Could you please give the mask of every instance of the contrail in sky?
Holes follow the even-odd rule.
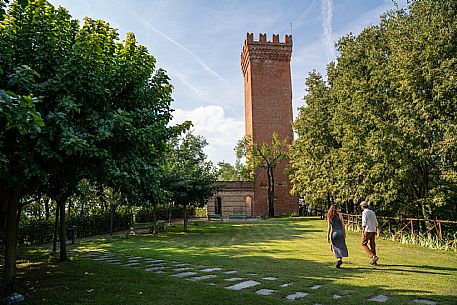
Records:
[[[221,80],[225,81],[225,79],[207,65],[205,61],[193,52],[180,43],[170,37],[156,28],[147,21],[141,17],[139,15],[135,14],[140,21],[146,26],[161,36],[182,49],[191,55],[204,69],[212,75]]]
[[[332,38],[332,25],[333,9],[333,5],[331,0],[322,0],[321,5],[322,23],[324,31],[323,37],[327,47],[327,56],[330,61],[334,61],[336,57],[334,42]]]

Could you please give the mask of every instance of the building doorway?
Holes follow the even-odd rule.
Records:
[[[222,201],[221,197],[216,197],[215,208],[215,214],[222,214]]]
[[[246,196],[245,201],[245,205],[246,213],[248,217],[252,217],[252,197],[250,196]]]

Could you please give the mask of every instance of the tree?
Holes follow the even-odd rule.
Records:
[[[81,29],[64,8],[56,9],[45,0],[37,0],[22,6],[17,0],[11,3],[0,27],[0,89],[5,91],[1,100],[10,100],[10,104],[2,102],[0,114],[0,186],[1,210],[8,210],[8,236],[5,259],[4,295],[14,291],[15,233],[12,223],[16,222],[17,203],[19,199],[32,193],[49,192],[49,186],[60,189],[61,193],[72,194],[78,178],[84,177],[105,185],[114,187],[127,194],[139,184],[145,175],[159,175],[166,143],[171,134],[168,124],[171,118],[171,94],[172,88],[164,71],[155,67],[155,58],[147,53],[147,48],[137,44],[134,34],[128,33],[125,42],[118,42],[118,32],[103,21],[86,18]],[[63,218],[61,230],[66,226]]]
[[[392,14],[386,23],[389,33],[389,47],[391,54],[389,69],[392,85],[398,93],[394,96],[393,110],[398,118],[394,125],[398,131],[402,154],[401,159],[403,167],[401,178],[409,199],[420,211],[423,217],[427,219],[440,210],[448,212],[449,203],[454,202],[454,211],[457,212],[455,201],[457,193],[457,156],[456,152],[457,100],[455,93],[457,86],[454,80],[457,74],[457,3],[453,1],[436,1],[425,0],[412,2],[409,12],[399,12]]]
[[[206,161],[206,156],[202,149],[208,144],[203,137],[194,135],[188,131],[184,136],[175,138],[170,145],[173,149],[168,160],[168,172],[165,177],[164,185],[166,190],[169,194],[172,201],[176,204],[184,206],[185,217],[184,218],[184,230],[187,231],[187,226],[188,222],[187,215],[187,206],[191,205],[199,207],[204,206],[209,198],[214,194],[217,189],[216,182],[216,172],[211,162]]]
[[[222,161],[217,163],[217,167],[218,165],[218,177],[217,177],[219,181],[235,181],[240,180],[240,178],[235,167],[229,163]]]
[[[250,179],[246,176],[246,170],[245,165],[241,163],[239,159],[237,159],[235,163],[235,165],[225,162],[224,161],[218,162],[218,180],[221,181],[245,181]]]
[[[274,211],[275,185],[275,171],[278,165],[287,159],[288,144],[286,138],[281,142],[276,131],[272,136],[272,140],[270,144],[265,143],[260,147],[257,143],[253,143],[252,138],[246,137],[239,141],[237,145],[237,155],[241,155],[243,152],[246,157],[247,169],[249,176],[254,177],[262,170],[266,171],[268,182],[268,195],[269,217],[275,217]]]
[[[326,193],[340,201],[351,201],[365,198],[371,201],[385,214],[419,216],[427,219],[433,214],[441,213],[443,217],[449,217],[445,210],[451,208],[456,211],[455,199],[457,195],[457,159],[456,150],[457,106],[455,94],[456,82],[450,81],[456,77],[457,3],[450,1],[417,0],[411,2],[407,10],[392,11],[382,15],[380,25],[367,27],[357,37],[350,34],[340,39],[337,45],[340,55],[336,63],[332,63],[327,67],[328,83],[311,74],[307,81],[309,93],[305,98],[307,106],[303,107],[294,126],[300,137],[292,147],[292,177],[295,191],[313,200]]]
[[[330,196],[335,194],[335,172],[337,171],[334,160],[334,152],[339,149],[341,145],[332,133],[332,126],[331,124],[334,105],[333,101],[329,94],[329,87],[324,81],[319,73],[312,71],[306,81],[308,92],[305,98],[307,105],[299,109],[299,114],[293,126],[298,137],[292,144],[289,152],[290,156],[290,171],[289,176],[293,185],[292,192],[297,196],[301,196],[308,205],[322,206],[329,204]]]

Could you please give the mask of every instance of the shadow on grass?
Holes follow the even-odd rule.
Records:
[[[436,272],[436,270],[445,271],[450,271],[448,272],[456,271],[456,268],[447,268],[435,266],[421,266],[403,265],[381,264],[380,263],[379,267],[364,268],[358,268],[361,270],[382,270],[387,272],[408,273],[418,273],[438,275],[444,275],[451,276],[451,273],[440,272]],[[391,268],[393,267],[403,267],[401,268]]]
[[[190,304],[194,305],[213,304],[254,304],[277,305],[286,303],[286,296],[298,292],[309,293],[304,299],[294,302],[294,304],[379,304],[368,300],[382,294],[389,298],[387,304],[412,304],[413,299],[431,300],[444,304],[455,304],[456,295],[432,295],[427,290],[389,287],[378,282],[375,274],[383,270],[372,269],[371,281],[362,276],[367,271],[362,268],[350,268],[335,270],[334,264],[295,259],[280,259],[264,256],[260,260],[256,257],[226,258],[218,265],[226,270],[233,269],[239,270],[236,276],[260,282],[260,285],[240,291],[231,291],[223,288],[233,284],[224,280],[224,274],[220,271],[212,272],[218,276],[218,280],[203,281],[196,283],[169,276],[174,273],[158,274],[147,272],[139,268],[131,268],[123,266],[115,266],[104,263],[75,257],[70,262],[58,264],[48,263],[45,255],[42,259],[45,263],[21,267],[18,272],[19,292],[25,295],[27,300],[24,304],[83,304],[126,304],[133,305],[148,304],[167,305]],[[275,290],[275,294],[268,296],[261,296],[254,293],[261,288]],[[275,275],[279,279],[275,281],[267,281],[262,278]],[[278,287],[284,283],[293,283],[284,289]],[[196,264],[205,264],[205,260],[193,262]],[[322,285],[317,289],[311,289],[317,285]],[[170,259],[175,257],[170,253]],[[32,256],[37,259],[36,253]]]
[[[445,273],[431,272],[431,270],[438,271],[449,271],[447,272],[457,271],[457,268],[446,267],[436,266],[422,266],[403,264],[383,264],[383,266],[390,267],[401,267],[404,269],[398,269],[404,271],[405,269],[403,268],[410,268],[417,269],[417,272],[421,272],[439,274],[450,275],[449,273]],[[414,270],[407,270],[410,271],[414,272]],[[422,271],[425,270],[427,271]]]

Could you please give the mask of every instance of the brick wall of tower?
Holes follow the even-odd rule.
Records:
[[[248,32],[241,55],[241,65],[244,78],[245,108],[245,118],[246,136],[252,136],[254,142],[260,146],[265,143],[270,144],[274,132],[278,133],[280,140],[286,139],[290,143],[293,139],[293,133],[291,124],[293,119],[292,108],[292,96],[290,62],[292,47],[292,39],[291,35],[285,35],[283,43],[279,41],[279,35],[273,35],[272,40],[268,42],[265,34],[259,34],[259,40],[255,41],[252,34]],[[298,212],[298,200],[289,193],[291,187],[288,177],[283,173],[287,162],[283,162],[275,169],[275,215],[289,215]],[[268,215],[268,183],[266,171],[260,168],[255,174],[254,189],[255,199],[252,205],[254,215]]]

